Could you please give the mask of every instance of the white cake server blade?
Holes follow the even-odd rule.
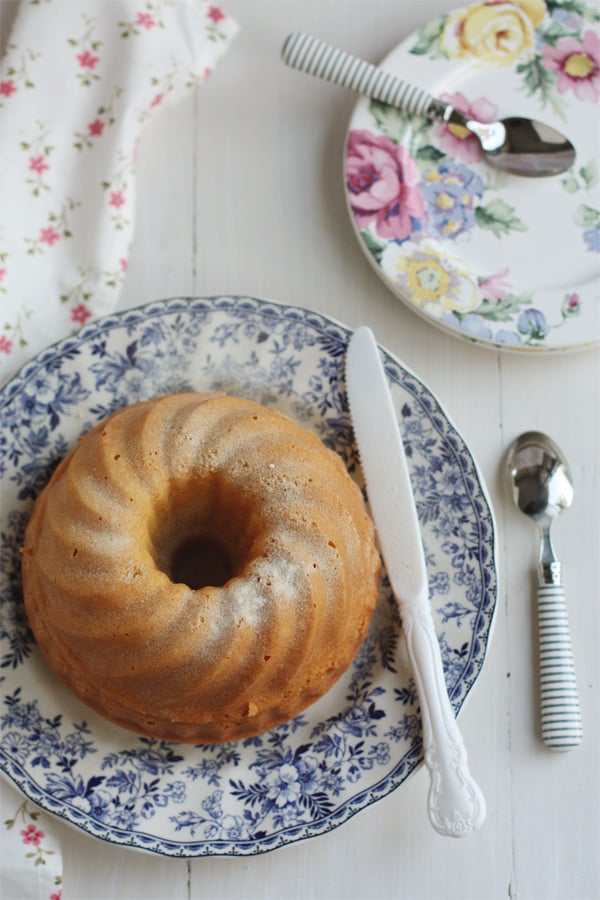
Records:
[[[362,326],[351,336],[346,359],[346,384],[352,422],[366,484],[367,493],[380,547],[394,595],[398,603],[409,656],[421,706],[424,759],[430,775],[428,811],[431,824],[442,835],[457,837],[465,836],[478,828],[484,821],[486,810],[484,797],[469,771],[466,750],[447,693],[440,650],[432,617],[424,552],[410,476],[396,414],[378,348],[372,330]]]

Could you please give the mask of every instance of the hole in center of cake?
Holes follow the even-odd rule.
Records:
[[[194,590],[206,587],[222,587],[233,577],[234,571],[232,562],[228,554],[220,544],[204,537],[190,537],[175,548],[170,565],[170,577],[173,582],[185,584]]]
[[[152,517],[147,524],[149,542],[148,548],[156,568],[167,576],[173,583],[184,584],[194,590],[210,587],[221,588],[232,579],[241,575],[254,554],[253,546],[257,538],[263,531],[263,520],[258,510],[254,494],[243,485],[224,477],[221,473],[211,473],[209,477],[189,476],[169,485],[155,506]]]

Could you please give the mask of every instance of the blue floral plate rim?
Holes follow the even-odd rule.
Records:
[[[325,315],[296,306],[240,295],[164,299],[102,318],[36,356],[0,392],[0,425],[9,438],[0,448],[0,469],[9,499],[1,516],[4,581],[0,593],[0,639],[3,706],[0,712],[0,769],[31,801],[82,831],[108,842],[162,855],[181,857],[254,855],[328,832],[400,786],[422,761],[420,721],[414,686],[402,645],[398,615],[385,576],[373,627],[353,666],[330,693],[292,722],[250,741],[210,748],[150,741],[104,722],[49,677],[36,649],[28,644],[27,625],[19,618],[18,543],[36,492],[68,445],[113,407],[178,388],[229,389],[279,406],[311,427],[344,458],[352,476],[361,480],[344,391],[343,358],[351,330]],[[383,349],[385,367],[407,434],[430,551],[432,602],[443,603],[435,612],[450,696],[457,715],[481,672],[494,620],[497,588],[494,517],[478,467],[461,437],[424,384]],[[455,546],[446,552],[439,548],[451,536]]]

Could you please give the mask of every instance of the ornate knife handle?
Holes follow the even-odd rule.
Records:
[[[402,607],[402,621],[409,655],[421,703],[424,757],[431,781],[428,799],[429,818],[434,828],[444,836],[463,837],[477,829],[483,823],[486,813],[485,798],[468,770],[466,749],[455,719],[446,688],[440,654],[430,609],[423,606],[416,614]]]
[[[422,89],[413,86],[378,67],[309,35],[302,33],[292,33],[285,40],[281,53],[283,61],[293,69],[322,78],[398,108],[409,114],[423,115],[433,118],[442,118],[450,107]]]

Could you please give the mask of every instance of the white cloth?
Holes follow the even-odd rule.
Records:
[[[157,4],[127,0],[48,0],[41,4],[21,4],[0,70],[0,384],[43,348],[96,316],[114,310],[126,273],[133,232],[135,187],[135,148],[142,126],[152,115],[206,79],[237,33],[237,25],[217,4],[195,0],[165,0]],[[33,898],[60,900],[62,869],[60,845],[52,833],[53,820],[0,778],[0,896],[5,900]]]
[[[60,844],[53,828],[52,817],[41,811],[33,804],[22,797],[6,783],[0,779],[0,897],[4,900],[62,900],[62,858]]]
[[[96,316],[114,310],[126,273],[132,238],[135,191],[135,147],[142,126],[155,113],[206,79],[235,36],[237,25],[217,4],[187,0],[164,0],[158,5],[132,0],[53,0],[40,4],[22,4],[0,72],[0,383],[34,354]]]

